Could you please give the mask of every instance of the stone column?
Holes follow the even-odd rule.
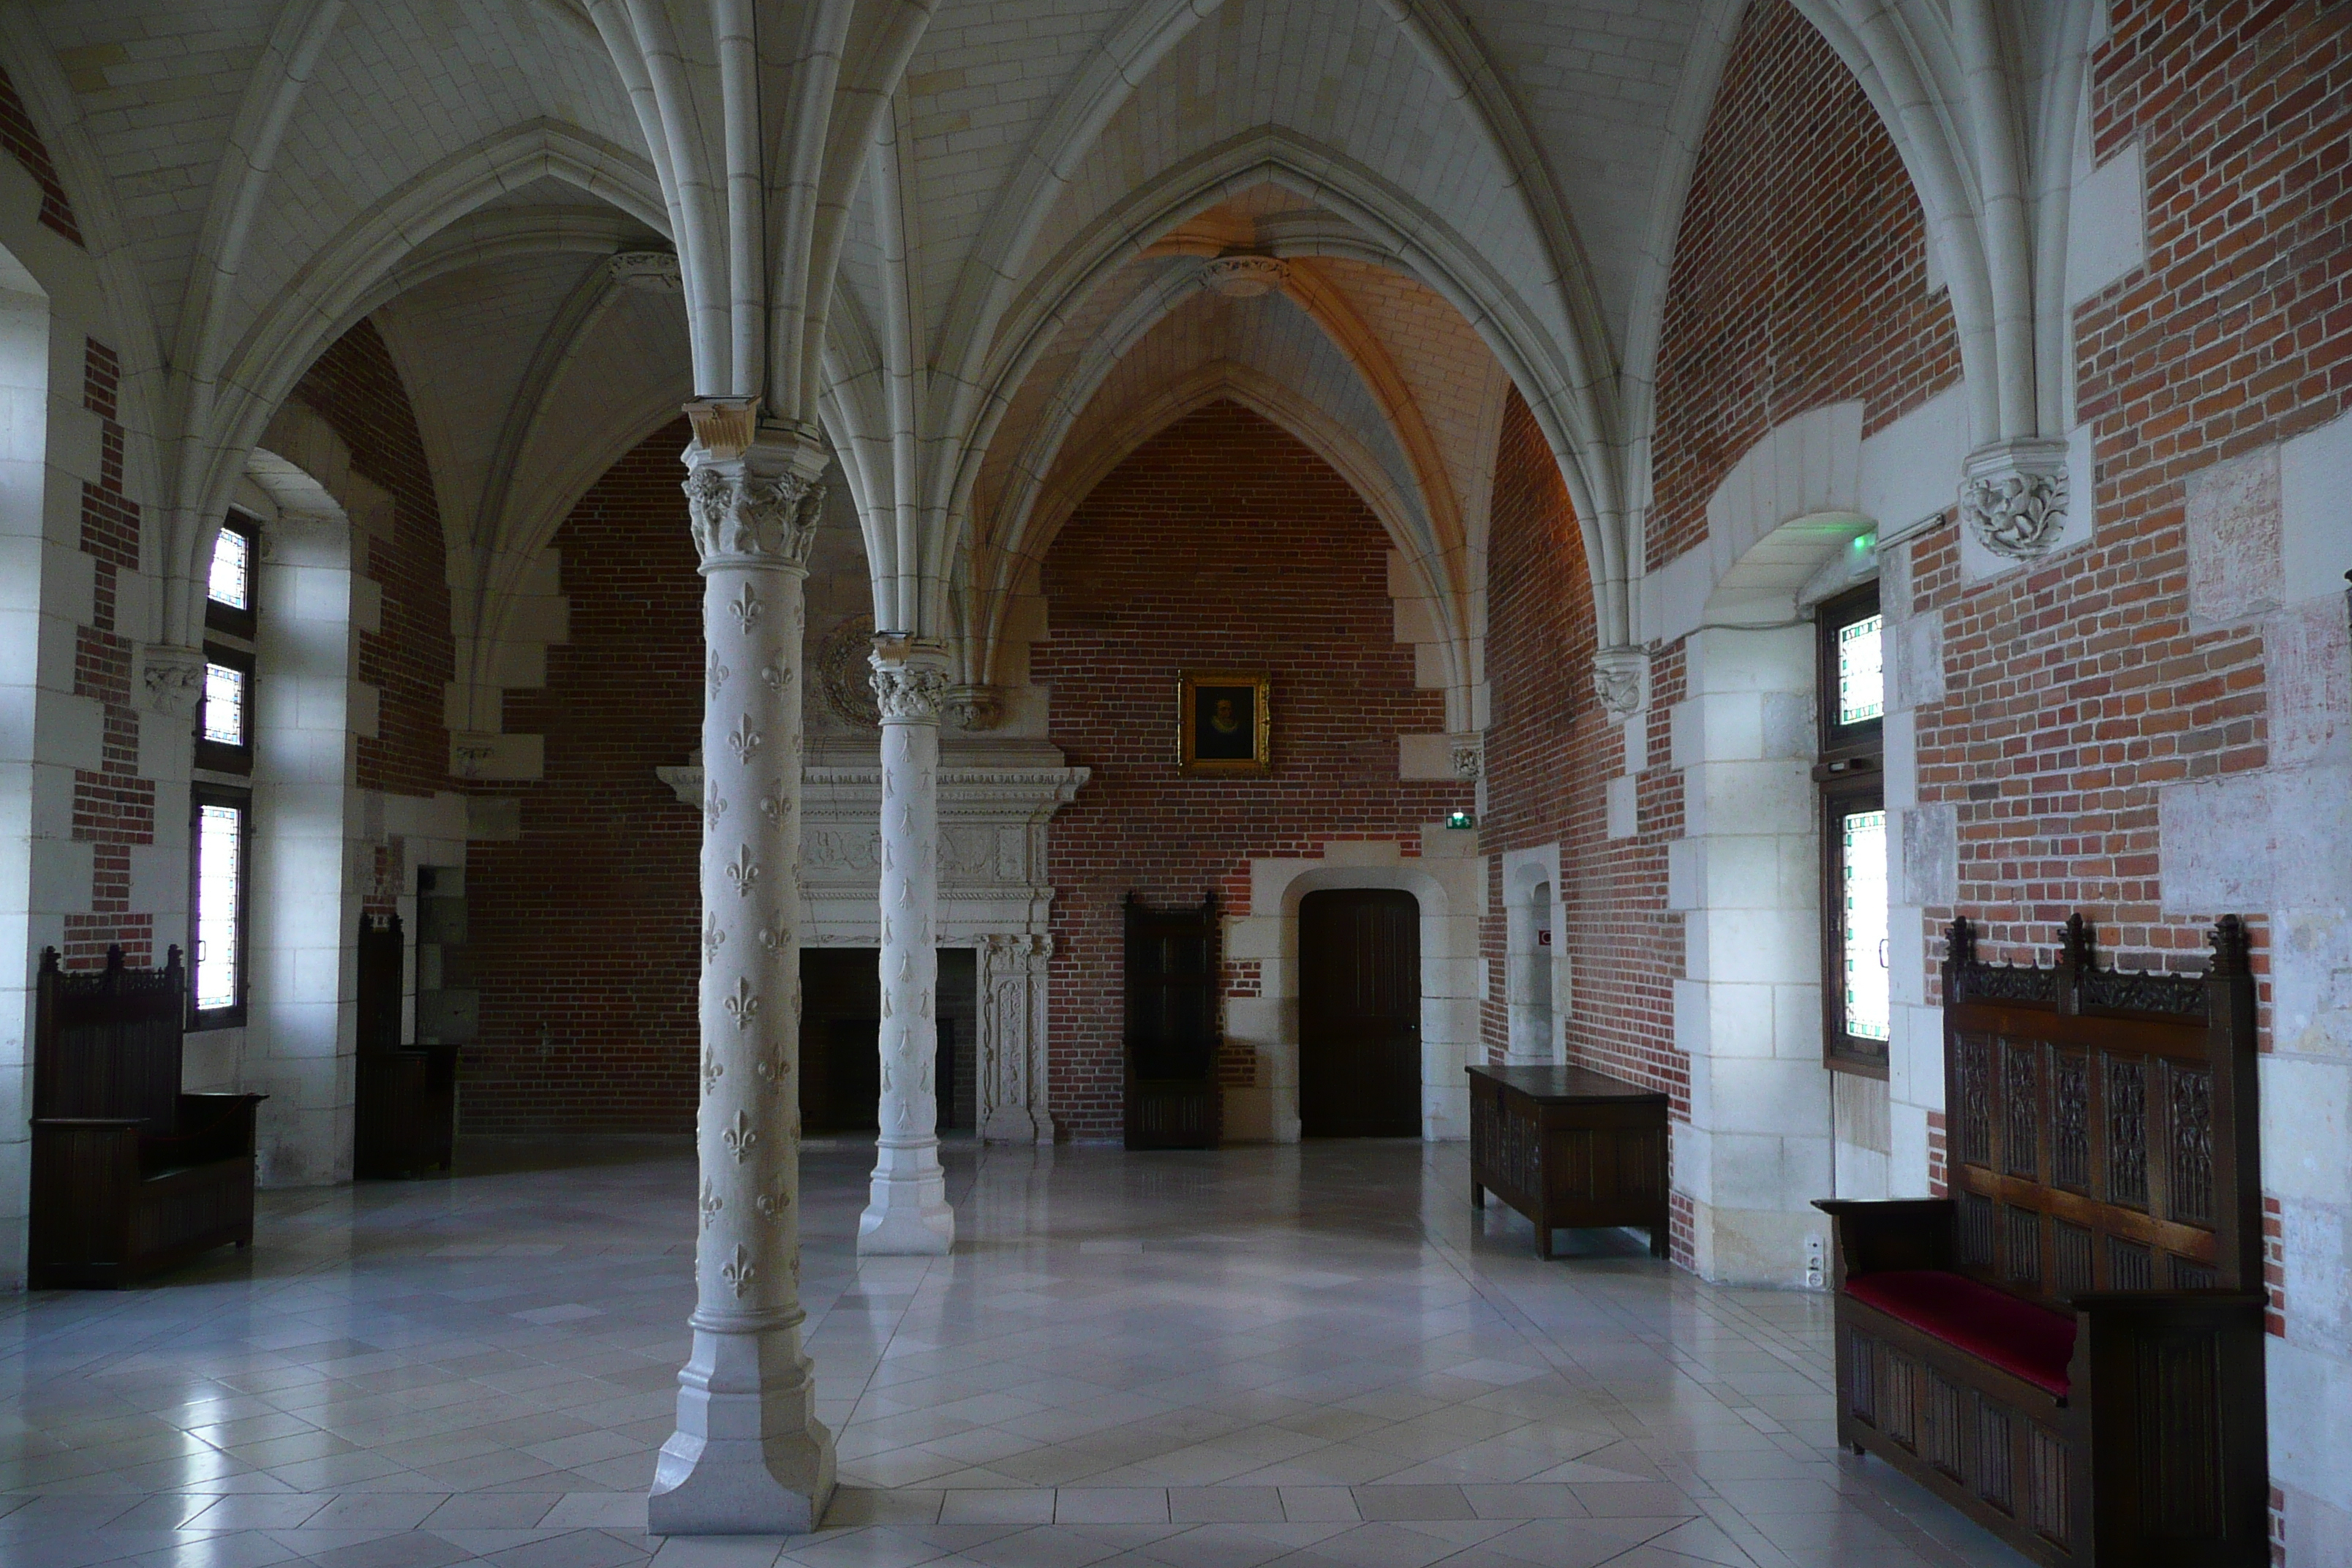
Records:
[[[705,584],[706,708],[703,732],[705,829],[699,871],[704,914],[700,993],[699,1229],[690,1359],[680,1373],[677,1430],[662,1449],[648,1504],[648,1530],[657,1534],[799,1533],[819,1524],[835,1482],[835,1446],[814,1415],[814,1384],[800,1336],[797,1195],[798,938],[803,574],[824,494],[822,449],[786,432],[756,428],[747,403],[689,404],[696,432],[686,488]]]
[[[938,1149],[935,1073],[939,815],[938,777],[940,710],[949,685],[943,651],[887,634],[876,637],[872,681],[880,712],[882,779],[879,911],[881,1003],[877,1159],[856,1245],[861,1255],[942,1256],[952,1248],[955,1217],[946,1200]]]

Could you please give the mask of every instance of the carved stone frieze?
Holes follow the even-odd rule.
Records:
[[[2004,442],[1979,448],[1965,460],[1958,506],[1965,524],[1979,543],[1995,553],[2014,559],[2033,559],[2053,548],[2065,523],[2070,499],[2065,442],[2032,439]]]
[[[1268,255],[1239,254],[1217,257],[1202,264],[1202,277],[1209,289],[1223,297],[1235,299],[1257,298],[1284,286],[1290,273],[1286,262]]]
[[[605,262],[608,277],[617,286],[658,295],[677,295],[681,291],[682,282],[678,258],[671,251],[641,249],[619,252]]]

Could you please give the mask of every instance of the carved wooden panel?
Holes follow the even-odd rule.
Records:
[[[2172,1219],[2190,1224],[2210,1225],[2213,1219],[2213,1159],[2211,1073],[2204,1070],[2177,1069],[2172,1072],[2168,1205]]]
[[[1961,1037],[1957,1064],[1958,1093],[1955,1109],[1957,1159],[1965,1164],[1990,1165],[1991,1159],[1991,1042],[1982,1036]]]
[[[1916,1362],[1890,1349],[1886,1353],[1880,1422],[1881,1429],[1900,1444],[1916,1450],[1918,1445],[1917,1394],[1920,1368]]]
[[[2116,1290],[2147,1289],[2153,1287],[2153,1256],[2147,1247],[2110,1237],[2108,1240],[2108,1278],[2105,1289]]]
[[[1948,1477],[1958,1480],[1965,1478],[1969,1449],[1973,1446],[1975,1435],[1964,1422],[1964,1411],[1968,1399],[1962,1389],[1930,1367],[1925,1373],[1927,1394],[1921,1456]]]
[[[2037,1082],[2037,1048],[2032,1043],[2004,1042],[2001,1090],[2004,1115],[2002,1166],[2011,1174],[2032,1179],[2039,1179],[2038,1129],[2041,1110]]]
[[[2146,1061],[2142,1058],[2108,1057],[2106,1080],[2107,1201],[2145,1210],[2147,1205]]]
[[[2004,1255],[2004,1274],[2010,1282],[2031,1290],[2038,1288],[2041,1280],[2041,1215],[2037,1210],[2015,1205],[2003,1205]]]
[[[1958,1195],[1957,1243],[1961,1265],[1984,1268],[1993,1264],[1994,1205],[1990,1198],[1973,1192],[1963,1192]]]
[[[2005,1513],[2014,1514],[2014,1442],[2012,1415],[2004,1408],[1979,1395],[1978,1405],[1978,1494],[1985,1502]]]
[[[2139,1404],[2137,1449],[2143,1471],[2139,1495],[2151,1514],[2149,1535],[2195,1538],[2218,1533],[2225,1507],[2222,1458],[2212,1417],[2220,1395],[2217,1346],[2210,1338],[2146,1340],[2139,1344],[2141,1387],[2153,1392]]]
[[[1875,1424],[1877,1420],[1875,1385],[1879,1346],[1874,1338],[1849,1331],[1843,1348],[1845,1352],[1850,1410],[1857,1418]]]
[[[2177,1289],[2205,1289],[2214,1288],[2217,1283],[2216,1271],[2212,1268],[2176,1256],[2168,1258],[2171,1288]]]
[[[2037,1425],[2030,1432],[2027,1521],[2040,1535],[2062,1546],[2069,1544],[2071,1507],[2068,1446],[2053,1432]]]
[[[2095,1289],[2093,1234],[2087,1227],[2055,1218],[2052,1223],[2053,1277],[2051,1281],[2052,1294],[2063,1299]]]
[[[2088,1192],[2091,1181],[2091,1166],[2089,1059],[2084,1052],[2060,1050],[2053,1055],[2052,1181],[2076,1192]]]

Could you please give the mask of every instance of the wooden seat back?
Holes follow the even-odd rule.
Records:
[[[114,945],[101,971],[63,972],[56,948],[44,949],[37,979],[35,1047],[34,1115],[37,1118],[136,1119],[155,1134],[177,1131],[182,1084],[182,1046],[188,991],[179,947],[169,948],[166,966],[154,970],[128,969],[120,945]]]
[[[2261,1237],[2255,1129],[2254,996],[2243,923],[2230,916],[2210,932],[2212,958],[2205,974],[2140,973],[2097,966],[2092,928],[2078,913],[2066,922],[2055,968],[1990,964],[1976,958],[1974,933],[1965,918],[1952,922],[1944,973],[1948,1181],[1955,1205],[1954,1255],[1958,1269],[1990,1285],[2057,1308],[2087,1290],[2259,1289]]]

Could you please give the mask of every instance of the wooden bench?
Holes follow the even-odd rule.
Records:
[[[66,973],[53,947],[42,954],[37,994],[28,1282],[32,1289],[79,1286],[118,1287],[226,1244],[248,1246],[253,1237],[256,1108],[265,1097],[252,1094],[188,1094],[181,1091],[183,1028],[190,996],[178,947],[162,970],[128,970],[118,945],[100,972]]]
[[[1822,1202],[1834,1219],[1839,1439],[1858,1452],[1877,1454],[2043,1564],[2264,1565],[2269,1562],[2253,988],[2244,927],[2232,916],[2211,931],[2212,959],[2205,975],[2137,973],[2097,967],[2091,928],[2079,914],[2068,920],[2054,969],[1980,963],[1968,921],[1954,921],[1943,974],[1950,1198],[1885,1203]]]
[[[1664,1258],[1668,1244],[1668,1095],[1589,1070],[1567,1066],[1474,1067],[1470,1067],[1472,1205],[1482,1209],[1488,1190],[1533,1222],[1538,1256],[1551,1258],[1553,1230],[1561,1227],[1638,1226],[1648,1229],[1652,1256]]]

